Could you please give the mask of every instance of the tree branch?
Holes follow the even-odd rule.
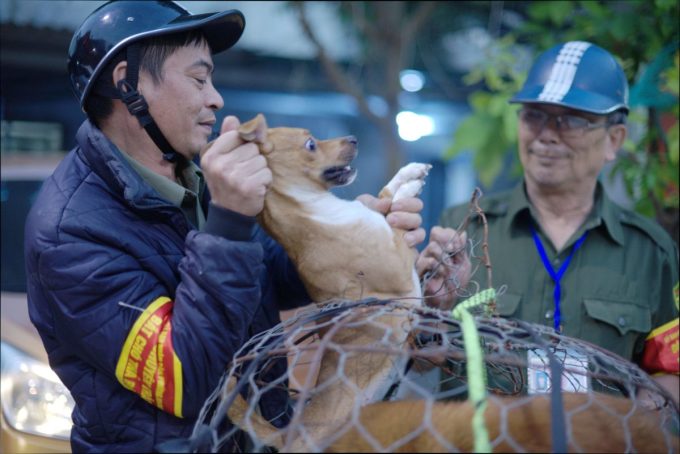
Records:
[[[434,1],[425,1],[423,2],[418,2],[419,7],[412,17],[405,25],[402,31],[402,42],[406,43],[412,41],[415,35],[419,30],[424,22],[429,18],[438,2]]]
[[[368,105],[365,94],[361,90],[352,80],[348,78],[337,63],[329,57],[324,47],[313,32],[305,14],[304,7],[304,2],[297,1],[292,3],[297,10],[299,21],[305,34],[317,49],[319,59],[326,70],[332,82],[339,90],[352,96],[356,101],[361,112],[371,120],[379,124],[383,120],[373,113]]]
[[[342,2],[346,4],[351,11],[352,18],[355,26],[360,34],[365,35],[369,41],[378,41],[380,38],[379,34],[373,25],[366,21],[364,3],[362,2],[348,1],[350,2]]]

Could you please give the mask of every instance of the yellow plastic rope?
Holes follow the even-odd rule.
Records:
[[[486,377],[483,359],[483,353],[473,316],[468,312],[470,308],[485,304],[496,297],[495,289],[490,288],[482,291],[455,306],[451,314],[453,318],[461,321],[464,345],[467,359],[468,399],[473,403],[475,410],[472,421],[474,440],[474,451],[480,453],[488,453],[492,452],[487,430],[484,419],[484,412],[487,406],[486,395]]]

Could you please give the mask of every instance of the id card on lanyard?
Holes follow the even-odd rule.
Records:
[[[588,373],[588,360],[586,356],[571,349],[551,348],[551,352],[557,361],[561,364],[563,369],[561,379],[555,383],[559,383],[563,392],[587,393],[590,387],[590,381]],[[547,352],[542,350],[529,350],[527,353],[527,370],[528,394],[532,394],[549,393],[553,382]]]

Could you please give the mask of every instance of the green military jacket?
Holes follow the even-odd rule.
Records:
[[[671,238],[657,223],[618,206],[609,199],[602,186],[598,182],[594,208],[584,223],[559,252],[555,249],[536,221],[537,217],[521,183],[514,190],[480,198],[480,205],[488,220],[488,247],[492,268],[493,288],[507,287],[497,302],[497,314],[553,327],[555,283],[544,266],[532,236],[531,225],[536,229],[554,271],[558,270],[579,238],[587,231],[587,236],[574,254],[561,279],[561,316],[562,334],[591,342],[639,364],[646,337],[652,330],[672,322],[678,317],[678,306],[673,294],[678,282],[678,250]],[[448,208],[442,215],[440,223],[446,227],[457,228],[468,212],[468,204]],[[480,265],[472,278],[484,288],[488,286],[485,267]],[[474,227],[474,241],[481,241],[482,227]],[[482,253],[481,244],[476,244],[475,253]],[[471,220],[470,226],[478,226],[477,221]]]

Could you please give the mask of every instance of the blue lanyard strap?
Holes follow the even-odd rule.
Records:
[[[557,332],[561,332],[561,315],[560,304],[561,290],[560,281],[566,270],[576,250],[581,246],[587,235],[588,231],[585,232],[576,242],[572,248],[571,252],[557,272],[555,272],[551,265],[544,248],[538,235],[533,226],[531,226],[532,235],[537,249],[542,260],[544,267],[555,283],[555,288],[553,294],[555,310],[554,311],[554,328]]]

